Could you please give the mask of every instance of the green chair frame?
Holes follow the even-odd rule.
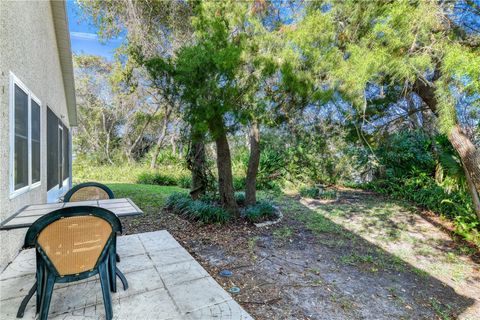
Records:
[[[83,206],[73,207],[58,209],[40,218],[31,225],[26,234],[24,247],[35,247],[37,260],[36,271],[36,303],[36,312],[40,313],[39,320],[47,320],[53,289],[55,283],[67,283],[81,280],[98,274],[100,279],[106,315],[107,320],[112,319],[113,315],[110,291],[115,292],[114,284],[116,276],[115,267],[115,245],[116,233],[122,231],[121,223],[118,217],[110,211],[99,207]],[[52,223],[62,218],[79,216],[90,215],[98,217],[108,222],[112,228],[112,232],[99,257],[94,268],[88,271],[73,275],[68,275],[60,276],[54,265],[45,253],[37,241],[38,236],[43,229]]]
[[[66,202],[70,202],[70,200],[73,194],[79,190],[86,187],[97,187],[105,191],[108,195],[110,199],[114,199],[115,198],[114,194],[110,188],[103,184],[95,182],[84,182],[86,183],[81,183],[71,188],[65,195],[63,201]]]

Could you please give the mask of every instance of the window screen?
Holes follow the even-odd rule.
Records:
[[[63,126],[59,125],[57,129],[58,131],[58,163],[58,171],[57,169],[58,175],[58,186],[60,189],[63,185],[63,169],[64,165],[63,158],[64,154],[63,153],[63,145],[62,141],[63,139]]]
[[[40,130],[41,126],[40,125],[40,106],[33,100],[31,100],[31,150],[32,172],[32,183],[40,181]]]
[[[64,155],[63,158],[64,162],[63,169],[63,180],[69,178],[70,168],[70,155],[69,157],[70,152],[69,131],[67,127],[63,125],[63,151]]]
[[[15,117],[14,126],[14,190],[17,190],[23,187],[28,186],[29,182],[28,173],[28,103],[28,95],[15,84],[14,101],[14,113]]]
[[[47,107],[47,189],[49,190],[58,185],[59,169],[58,161],[59,157],[58,146],[58,136],[59,126],[58,128],[59,121],[55,114]]]

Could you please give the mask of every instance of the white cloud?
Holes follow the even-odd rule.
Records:
[[[83,40],[98,41],[98,37],[97,34],[93,33],[77,32],[70,32],[71,38],[81,40]]]

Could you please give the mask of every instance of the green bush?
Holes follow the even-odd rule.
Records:
[[[201,196],[200,200],[207,203],[218,204],[220,201],[218,194],[209,192],[204,195]],[[245,202],[245,193],[243,192],[235,192],[234,196],[235,196],[236,201],[239,206],[243,206]]]
[[[303,197],[316,199],[319,196],[320,192],[319,188],[313,187],[302,187],[299,191],[300,195]]]
[[[233,184],[234,190],[238,191],[240,190],[244,190],[245,188],[245,177],[241,177],[235,176],[233,178]]]
[[[335,200],[337,197],[337,192],[334,190],[324,190],[320,192],[319,197],[320,199],[327,200]]]
[[[235,199],[237,203],[239,206],[243,206],[245,203],[246,195],[245,197],[245,192],[235,192]]]
[[[300,195],[303,197],[316,199],[331,200],[335,200],[337,197],[337,192],[334,190],[324,190],[320,188],[316,187],[301,187],[299,191]]]
[[[245,219],[253,223],[262,222],[260,221],[271,219],[275,217],[276,217],[276,209],[269,203],[264,201],[260,201],[255,204],[255,205],[247,207],[244,211],[243,216],[244,214]]]
[[[136,183],[139,174],[145,171],[145,168],[137,165],[121,164],[113,166],[114,165],[100,165],[90,162],[77,160],[73,162],[72,170],[73,172],[74,182],[77,183],[88,181],[110,182],[129,183]]]
[[[190,220],[196,221],[208,224],[211,223],[224,223],[230,220],[230,215],[221,207],[211,202],[191,199],[188,194],[180,193],[173,194],[167,199],[166,204],[167,208],[169,208],[175,213],[185,217]]]
[[[178,185],[177,180],[175,177],[163,174],[159,172],[143,172],[138,176],[137,181],[137,183],[142,184],[160,185],[169,186]]]
[[[190,175],[181,175],[177,180],[177,185],[182,188],[186,188],[186,189],[190,188],[192,183],[192,179]]]
[[[146,164],[138,164],[118,163],[114,165],[99,165],[84,159],[76,159],[73,163],[72,169],[73,171],[74,183],[78,183],[88,181],[108,182],[121,183],[133,183],[157,185],[161,185],[168,186],[177,185],[183,188],[189,188],[191,183],[191,179],[188,172],[180,166],[163,166],[156,171],[150,170]]]
[[[376,152],[381,161],[382,165],[385,166],[387,175],[390,176],[401,177],[409,175],[413,172],[434,172],[435,168],[435,160],[431,151],[434,140],[425,133],[421,131],[402,131],[392,135],[377,148]]]

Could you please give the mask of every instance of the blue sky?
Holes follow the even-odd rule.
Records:
[[[114,51],[121,43],[122,39],[116,39],[110,40],[106,43],[101,43],[97,36],[97,29],[92,25],[91,21],[85,21],[82,16],[80,10],[74,0],[67,0],[67,10],[72,49],[73,52],[79,54],[89,54],[102,56],[110,60],[113,58]]]

